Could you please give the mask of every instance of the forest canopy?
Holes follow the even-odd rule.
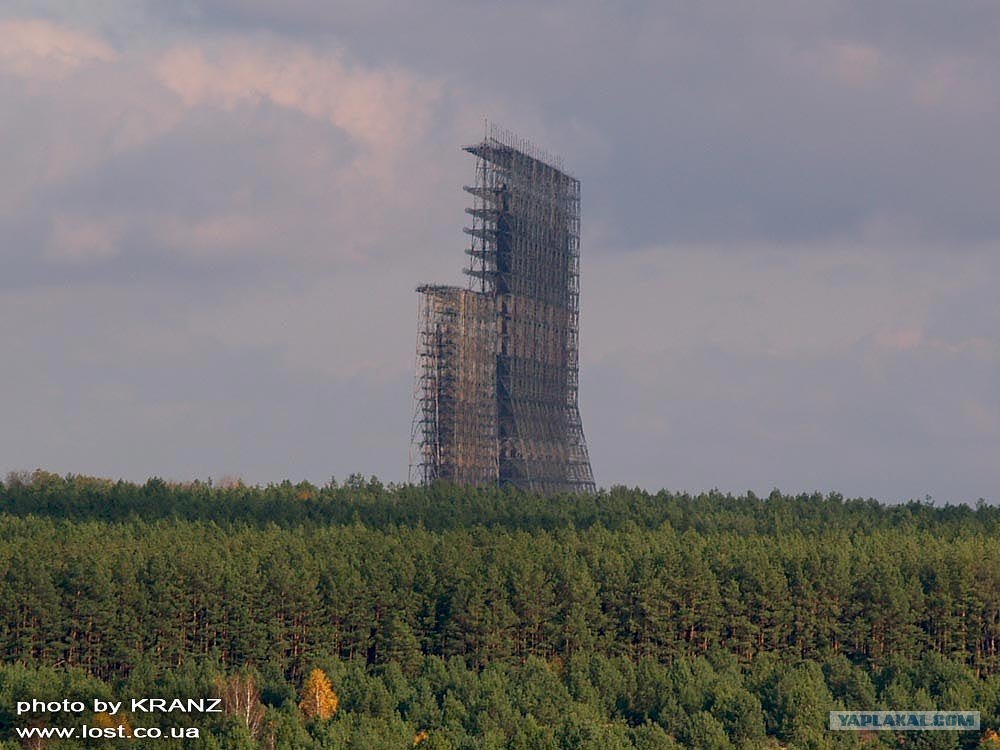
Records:
[[[895,505],[830,496],[653,494],[619,487],[594,496],[545,498],[500,490],[394,487],[355,477],[342,485],[281,484],[264,487],[150,481],[142,485],[40,473],[7,478],[0,496],[0,739],[18,723],[8,710],[19,693],[205,696],[226,691],[255,698],[219,719],[207,720],[199,747],[654,748],[861,747],[862,737],[825,729],[831,708],[981,710],[984,732],[883,733],[864,739],[871,746],[976,747],[1000,724],[1000,547],[995,507]]]

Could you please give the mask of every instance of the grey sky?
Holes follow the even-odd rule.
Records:
[[[473,164],[459,145],[477,139],[487,115],[561,156],[583,183],[581,406],[597,482],[677,489],[830,490],[885,499],[1000,500],[1000,218],[999,79],[1000,5],[983,1],[607,3],[601,2],[422,3],[231,0],[161,3],[12,1],[0,7],[0,339],[0,471],[36,468],[130,478],[240,475],[252,482],[376,473],[386,481],[406,478],[417,282],[461,280],[465,194]]]

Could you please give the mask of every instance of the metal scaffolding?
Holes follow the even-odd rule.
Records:
[[[580,184],[555,161],[529,143],[496,126],[489,126],[482,142],[464,148],[477,157],[475,185],[464,187],[473,197],[473,207],[466,209],[472,220],[464,230],[470,238],[467,299],[476,299],[476,315],[490,316],[491,320],[447,325],[443,322],[462,289],[420,286],[422,297],[418,347],[417,410],[412,438],[418,460],[414,480],[426,482],[441,478],[465,484],[497,483],[545,493],[595,491],[578,405],[579,271]],[[442,379],[456,367],[492,369],[492,377],[476,376],[473,397],[452,398],[447,408],[466,413],[463,430],[473,431],[483,426],[489,439],[476,442],[476,450],[485,450],[491,441],[493,475],[479,473],[488,463],[483,456],[464,459],[477,469],[462,478],[442,471],[436,457],[458,449],[459,440],[435,410]],[[436,349],[438,330],[459,331],[456,338],[470,337],[478,342],[465,348],[446,336],[448,349]],[[477,358],[475,365],[441,364],[453,356],[482,358],[489,349],[490,365]],[[486,418],[487,406],[480,399],[490,386],[492,420]]]
[[[411,479],[425,484],[438,480],[467,485],[484,485],[496,482],[498,474],[495,363],[495,317],[492,297],[457,287],[425,285],[418,288],[420,294],[418,346],[417,408],[411,438],[415,451],[411,458],[411,468],[417,472]]]

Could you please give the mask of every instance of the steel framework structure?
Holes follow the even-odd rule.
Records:
[[[476,185],[464,187],[473,197],[467,247],[469,288],[422,286],[418,340],[417,404],[412,437],[411,480],[430,482],[438,479],[477,485],[497,483],[544,493],[594,491],[595,487],[578,406],[580,183],[557,162],[526,141],[492,124],[481,142],[463,148],[476,157]],[[447,378],[458,378],[463,386],[454,389]],[[449,456],[462,455],[459,463]]]
[[[492,297],[456,287],[436,285],[423,285],[417,288],[420,294],[418,343],[417,410],[411,442],[415,452],[411,457],[411,480],[426,484],[438,480],[467,485],[486,485],[498,481],[495,345],[495,315]]]

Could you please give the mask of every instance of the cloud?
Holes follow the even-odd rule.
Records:
[[[195,258],[225,257],[258,255],[279,241],[281,236],[279,224],[280,219],[263,210],[260,214],[240,213],[217,213],[201,219],[174,217],[151,220],[149,230],[166,247]]]
[[[0,20],[0,69],[20,76],[47,79],[63,78],[81,66],[98,62],[114,62],[119,57],[109,44],[96,36],[44,20],[27,18]]]
[[[107,259],[117,254],[118,250],[117,244],[121,230],[118,221],[91,217],[59,215],[53,219],[45,254],[47,258],[57,261],[82,262]]]
[[[947,113],[986,116],[996,112],[998,101],[997,93],[993,82],[996,71],[979,60],[965,55],[950,55],[933,60],[929,63],[918,67],[911,86],[914,99],[921,107]]]
[[[217,41],[208,46],[185,45],[169,50],[156,66],[157,77],[190,107],[208,104],[232,110],[243,103],[264,100],[331,123],[385,159],[424,137],[435,104],[441,95],[441,85],[399,69],[372,70],[346,64],[342,53],[336,51],[323,54],[291,44],[259,39],[252,42],[238,39]]]
[[[149,77],[143,55],[138,53],[122,53],[99,65],[82,65],[64,70],[62,75],[25,85],[21,78],[0,71],[0,98],[4,102],[5,127],[0,130],[0,152],[8,168],[5,179],[0,179],[0,217],[24,216],[33,211],[52,214],[66,209],[59,202],[65,200],[75,181],[85,178],[123,155],[143,149],[171,130],[180,120],[182,109],[171,94]]]
[[[54,59],[62,72],[39,87],[25,87],[0,75],[0,96],[11,114],[0,136],[0,153],[10,168],[0,183],[0,219],[8,219],[7,234],[22,239],[11,249],[29,267],[33,258],[67,266],[101,263],[110,274],[127,262],[129,277],[150,268],[197,263],[249,268],[254,259],[280,258],[293,263],[365,263],[386,248],[385,216],[392,216],[400,240],[423,241],[438,231],[425,223],[430,204],[462,181],[454,168],[463,162],[449,125],[440,131],[441,109],[450,107],[443,82],[390,65],[362,65],[342,48],[319,48],[265,34],[204,36],[195,41],[125,44],[116,52],[95,33],[76,31],[45,21],[7,22],[9,28],[26,29],[35,44],[8,45],[24,58],[28,48],[37,60]],[[451,154],[451,160],[438,157],[442,147]]]
[[[997,314],[990,283],[1000,279],[1000,263],[990,250],[954,255],[912,246],[908,253],[879,251],[866,244],[818,244],[784,248],[675,245],[583,260],[581,405],[600,481],[692,488],[768,491],[772,486],[833,490],[899,501],[929,493],[939,499],[964,500],[996,496],[997,474],[989,468],[998,440],[991,421],[1000,408],[996,387],[1000,373],[1000,350],[996,336],[980,335],[976,329],[986,314]]]
[[[832,65],[833,73],[840,82],[851,87],[864,88],[873,84],[878,78],[881,72],[881,55],[879,50],[870,45],[853,42],[846,42],[833,45],[832,54]]]
[[[14,0],[25,16],[0,21],[0,161],[0,229],[3,233],[0,321],[7,356],[0,377],[14,404],[0,429],[1,470],[39,466],[113,475],[236,473],[261,480],[365,471],[402,479],[409,418],[417,282],[462,282],[464,193],[474,168],[459,146],[478,137],[486,114],[562,156],[583,184],[581,398],[598,480],[656,487],[831,489],[886,497],[1000,498],[996,465],[1000,330],[997,195],[1000,177],[995,141],[998,8],[974,0],[815,4],[768,0],[743,9],[727,4],[536,4],[254,2],[147,3],[109,0],[96,6]]]
[[[763,353],[782,359],[832,355],[848,356],[872,339],[883,345],[911,344],[932,306],[964,290],[965,280],[989,266],[983,255],[953,260],[946,274],[940,256],[932,250],[911,248],[911,253],[873,252],[867,243],[805,243],[789,247],[743,244],[738,250],[729,245],[672,244],[583,260],[582,293],[586,328],[583,355],[587,361],[601,362],[618,361],[626,371],[634,356],[666,358],[692,347],[712,347],[732,353]],[[641,366],[635,374],[656,379],[657,367]],[[626,338],[616,331],[630,331]]]
[[[971,432],[979,439],[987,439],[1000,443],[1000,404],[987,402],[972,398],[961,402],[960,413],[965,419]]]
[[[875,334],[875,342],[878,347],[892,351],[905,351],[914,349],[924,343],[924,332],[920,326],[912,325],[903,327],[882,330]]]

